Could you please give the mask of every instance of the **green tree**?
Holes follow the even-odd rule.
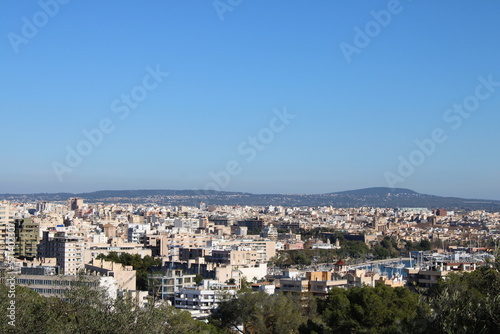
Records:
[[[349,258],[350,257],[357,258],[362,258],[366,257],[366,256],[369,251],[369,249],[365,242],[359,241],[346,241],[344,245],[341,247],[345,247],[348,253]]]
[[[458,273],[448,275],[447,279],[442,281],[433,289],[429,293],[429,302],[433,310],[430,322],[433,329],[436,333],[500,333],[500,272],[494,268],[482,267],[470,273]]]
[[[204,277],[202,275],[198,274],[197,273],[194,279],[194,280],[197,285],[201,285],[202,280],[203,282]]]
[[[290,297],[280,294],[269,295],[262,292],[245,292],[238,293],[237,297],[222,302],[212,316],[210,321],[219,327],[235,331],[239,326],[243,326],[243,330],[237,330],[245,334],[250,333],[273,334],[283,334],[298,333],[300,326],[305,323],[306,319],[303,315],[303,310],[300,303]]]
[[[426,251],[431,250],[431,241],[430,243],[429,239],[422,239],[419,243],[419,250]]]
[[[380,245],[375,245],[373,248],[373,250],[374,254],[377,259],[383,259],[390,258],[391,256],[390,250]]]
[[[241,286],[239,291],[242,292],[251,292],[252,290],[251,286],[251,282],[250,282],[245,278],[247,277],[242,277],[241,281],[240,279],[240,284]]]
[[[383,285],[378,285],[374,288],[366,286],[359,288],[353,288],[346,290],[338,288],[331,290],[326,300],[320,303],[320,313],[327,328],[324,332],[361,333],[406,333],[408,329],[417,327],[413,324],[421,313],[426,314],[426,307],[419,302],[419,296],[405,288],[393,288]]]
[[[431,242],[427,239],[422,239],[421,241],[417,242],[406,241],[405,245],[405,249],[408,251],[426,251],[431,250],[431,246],[432,246]]]

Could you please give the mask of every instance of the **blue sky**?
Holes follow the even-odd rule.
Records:
[[[1,63],[0,124],[1,149],[0,192],[76,192],[109,189],[214,189],[260,193],[322,193],[375,186],[394,186],[437,195],[500,199],[500,157],[498,153],[500,112],[500,73],[499,69],[500,47],[498,40],[500,5],[497,1],[367,1],[226,1],[55,1],[10,1],[0,2]],[[477,87],[489,79],[494,84],[479,89],[485,95],[455,130],[458,114],[446,114],[453,105],[474,101]],[[435,129],[442,129],[446,140],[433,143],[425,153],[415,142],[428,140]],[[82,132],[98,129],[102,121],[110,121],[108,131],[90,143]],[[121,99],[135,92],[134,108]],[[81,156],[67,163],[68,147]],[[169,73],[156,82],[149,72]],[[409,160],[410,170],[401,170],[401,159]],[[276,115],[285,112],[291,117],[280,123]],[[346,57],[346,44],[357,51]],[[129,109],[126,118],[118,107]],[[145,89],[144,81],[155,88]]]

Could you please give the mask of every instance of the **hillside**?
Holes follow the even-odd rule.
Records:
[[[65,201],[71,197],[82,197],[86,202],[149,203],[155,203],[161,205],[197,205],[201,202],[211,205],[251,205],[266,206],[270,205],[293,206],[322,206],[345,207],[411,207],[442,208],[453,210],[472,210],[481,209],[491,211],[500,211],[500,201],[456,198],[421,194],[409,189],[376,187],[323,194],[254,194],[239,192],[226,192],[191,190],[107,190],[74,194],[68,193],[8,194],[0,194],[0,199],[4,200],[28,202],[33,201]]]

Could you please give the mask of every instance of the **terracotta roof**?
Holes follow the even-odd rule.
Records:
[[[334,265],[340,266],[344,266],[347,264],[341,259],[337,261]]]

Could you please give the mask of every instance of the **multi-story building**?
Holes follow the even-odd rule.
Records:
[[[286,277],[284,278],[280,278],[279,282],[280,286],[279,291],[288,294],[293,294],[298,295],[304,298],[310,290],[310,281],[307,279],[299,277]]]
[[[15,227],[16,244],[15,253],[15,257],[22,258],[29,258],[31,259],[37,256],[37,248],[40,241],[39,233],[40,227],[39,223],[33,221],[29,218],[24,218],[20,219],[15,219],[14,223]]]
[[[148,256],[152,256],[152,252],[151,249],[145,249],[142,244],[128,243],[116,243],[112,244],[102,243],[88,243],[84,251],[84,263],[87,263],[94,259],[101,254],[108,256],[111,252],[115,252],[118,256],[124,253],[133,254],[131,255],[137,254],[143,257]]]
[[[237,222],[238,227],[239,226],[244,226],[248,228],[248,233],[251,234],[259,234],[262,230],[264,228],[265,224],[264,220],[260,219],[248,219],[246,220],[242,220]]]
[[[196,218],[185,219],[187,218],[181,219],[178,218],[174,220],[174,228],[179,229],[181,229],[194,230],[205,226],[202,225],[206,224],[204,220],[205,219],[194,219]]]
[[[179,261],[184,262],[204,262],[205,257],[209,255],[209,250],[204,248],[179,248]]]
[[[335,287],[343,288],[347,288],[348,284],[348,283],[347,279],[338,279],[336,280],[326,280],[310,281],[310,292],[315,296],[319,297],[326,298],[330,290],[334,288]]]
[[[276,241],[278,238],[278,232],[277,228],[275,228],[273,224],[268,224],[270,225],[266,226],[262,229],[261,236],[264,238],[268,238],[268,239]]]
[[[136,288],[136,272],[132,266],[124,266],[123,264],[117,263],[111,262],[113,261],[97,260],[93,259],[89,264],[85,264],[85,270],[88,274],[93,275],[114,277],[117,282],[117,288],[124,291],[135,290]]]
[[[286,294],[292,294],[300,296],[303,298],[309,293],[311,293],[315,296],[324,298],[328,295],[329,291],[335,287],[346,288],[350,285],[347,277],[340,278],[332,272],[326,271],[306,272],[305,278],[291,271],[289,272],[284,272],[282,277],[279,278],[279,291],[280,291]]]
[[[272,257],[276,256],[276,242],[268,240],[261,240],[243,239],[237,238],[239,239],[234,239],[217,243],[216,247],[219,249],[234,249],[238,250],[249,249],[256,254],[255,258],[257,262],[261,262],[261,263],[269,261]]]
[[[206,234],[190,233],[178,233],[176,234],[166,233],[160,234],[145,234],[144,244],[146,248],[151,248],[153,256],[169,256],[173,261],[178,260],[178,248],[201,248],[206,247],[208,242],[211,238],[211,236]]]
[[[84,246],[83,237],[77,236],[65,231],[64,232],[44,231],[42,240],[39,245],[38,250],[38,257],[43,258],[56,258],[58,266],[61,268],[62,274],[67,275],[75,275],[84,268]]]
[[[113,224],[109,223],[105,224],[102,226],[104,233],[107,238],[112,238],[116,237],[117,226]]]
[[[36,211],[40,213],[46,213],[51,212],[52,208],[52,204],[51,202],[43,201],[42,202],[38,202],[36,205]]]
[[[128,220],[129,224],[144,224],[144,216],[133,214],[129,215],[128,216]]]
[[[105,290],[108,297],[115,299],[117,296],[118,288],[116,279],[111,276],[105,276],[87,275],[83,276],[65,275],[60,275],[58,271],[58,267],[44,266],[40,266],[38,267],[25,267],[21,268],[21,274],[16,276],[16,285],[27,287],[45,297],[58,297],[62,298],[71,286],[80,286],[83,284],[91,288],[101,288]]]
[[[257,256],[256,252],[249,249],[244,250],[244,249],[237,250],[233,249],[227,250],[212,250],[211,255],[207,257],[207,261],[221,264],[238,265],[255,265],[257,261]]]
[[[176,293],[182,288],[189,286],[193,286],[195,283],[195,279],[196,275],[190,275],[184,274],[183,270],[177,269],[172,269],[163,274],[153,274],[148,276],[148,292],[156,298],[173,301]]]
[[[191,313],[192,317],[198,319],[207,318],[213,310],[217,307],[220,302],[227,298],[232,298],[236,293],[236,285],[221,284],[218,281],[204,280],[201,286],[194,286],[181,288],[178,292],[175,293],[174,304],[175,308],[187,310]]]
[[[83,207],[83,199],[81,198],[70,198],[68,201],[68,207],[69,211],[73,211],[75,210],[82,209]]]
[[[347,279],[348,286],[349,288],[354,287],[359,287],[368,286],[375,287],[376,283],[380,280],[382,276],[375,272],[362,269],[354,269],[350,270],[345,274],[344,279]]]
[[[129,224],[127,238],[128,236],[128,242],[145,244],[144,243],[144,237],[146,234],[151,232],[151,229],[149,224]]]
[[[0,202],[0,261],[6,261],[9,257],[14,256],[14,248],[15,238],[13,220],[13,215],[10,209],[10,202]]]
[[[414,288],[415,285],[425,289],[425,288],[429,288],[437,284],[441,279],[445,279],[447,275],[453,272],[470,272],[476,270],[476,264],[471,262],[460,262],[445,261],[441,262],[435,262],[433,265],[421,268],[406,268],[404,269],[407,274],[407,283],[410,288]]]
[[[256,257],[257,261],[263,263],[269,261],[272,257],[276,256],[276,241],[260,240],[255,240],[253,241],[248,241],[242,242],[242,246],[249,247],[256,252]]]

